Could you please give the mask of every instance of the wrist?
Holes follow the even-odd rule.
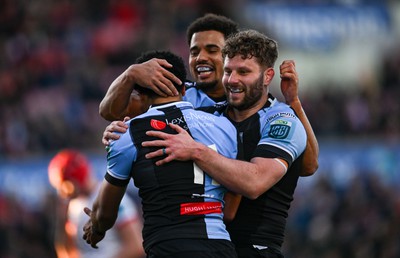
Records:
[[[299,98],[297,97],[295,98],[294,98],[288,101],[286,101],[286,105],[287,104],[292,107],[294,108],[297,107],[301,107],[301,102]]]
[[[197,142],[195,142],[194,147],[194,151],[192,152],[191,159],[192,160],[196,162],[196,161],[200,161],[205,156],[205,152],[208,148],[207,146],[201,143]]]
[[[95,235],[101,236],[105,236],[106,232],[105,234],[105,231],[101,231],[95,227],[92,227],[92,234]]]

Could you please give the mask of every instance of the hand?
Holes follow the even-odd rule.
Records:
[[[146,154],[146,158],[150,159],[164,155],[164,150],[166,157],[156,162],[156,165],[161,165],[169,162],[174,160],[178,160],[182,161],[191,160],[192,155],[195,150],[198,143],[194,141],[192,137],[182,128],[178,125],[173,124],[169,124],[171,128],[178,132],[178,134],[170,134],[158,131],[150,131],[146,132],[147,135],[163,139],[161,140],[146,141],[142,142],[142,146],[147,147],[164,147],[156,151]]]
[[[172,73],[165,69],[173,66],[166,61],[167,60],[154,58],[143,63],[131,66],[132,70],[132,73],[135,73],[135,75],[131,75],[135,78],[137,84],[152,90],[157,94],[164,97],[171,96],[176,96],[179,94],[175,87],[173,83],[174,82],[180,85],[184,82],[182,82]]]
[[[102,141],[102,142],[105,146],[109,146],[111,140],[118,140],[120,137],[120,135],[113,132],[125,133],[127,131],[128,127],[129,126],[124,123],[130,119],[129,117],[125,117],[124,120],[125,121],[113,121],[111,124],[107,126],[103,134]]]
[[[91,215],[92,217],[92,212],[87,206],[86,208],[85,206],[84,211],[90,218],[86,223],[83,228],[84,234],[83,233],[83,238],[86,242],[86,243],[92,245],[90,246],[97,249],[98,248],[97,243],[101,241],[105,236],[105,232],[97,232],[93,225]]]
[[[285,60],[280,66],[281,88],[281,90],[287,104],[290,105],[294,102],[299,100],[298,99],[298,83],[299,81],[297,72],[295,68],[295,62],[292,60]]]

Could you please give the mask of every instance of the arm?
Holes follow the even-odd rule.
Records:
[[[165,133],[158,131],[148,131],[147,135],[163,139],[164,140],[158,140],[143,142],[142,146],[162,146],[166,147],[167,157],[156,162],[158,166],[174,160],[192,160],[203,170],[216,180],[235,193],[241,194],[251,199],[255,199],[270,188],[284,176],[288,165],[282,158],[280,162],[274,159],[255,157],[249,162],[231,159],[224,157],[201,143],[194,141],[186,131],[177,125],[171,124],[169,125],[179,133],[174,135]],[[145,158],[151,158],[162,155],[163,150],[158,150],[154,152],[147,154]]]
[[[280,66],[280,71],[282,80],[281,83],[281,90],[285,98],[286,103],[291,106],[296,113],[299,119],[302,123],[306,131],[307,137],[307,145],[302,158],[302,168],[300,172],[300,176],[309,176],[314,174],[318,168],[319,145],[310,123],[302,107],[300,100],[298,96],[298,77],[297,73],[295,69],[295,65],[294,61],[290,60],[285,60]]]
[[[224,212],[224,222],[227,223],[231,222],[235,217],[241,201],[242,196],[238,194],[236,194],[232,192],[227,192],[224,197],[225,205],[223,212]]]
[[[179,84],[183,83],[170,72],[165,69],[164,67],[168,68],[172,66],[165,60],[154,58],[146,62],[132,65],[114,80],[107,91],[105,96],[101,102],[99,108],[100,115],[105,119],[109,121],[120,120],[125,116],[133,117],[139,114],[141,114],[146,107],[142,107],[140,97],[134,94],[134,85],[137,84],[150,89],[161,96],[174,95],[178,94],[173,84],[173,81]]]
[[[125,193],[126,187],[121,187],[115,186],[109,183],[104,179],[96,199],[93,204],[92,211],[88,208],[84,209],[85,213],[90,217],[89,221],[85,224],[84,228],[84,232],[83,239],[94,248],[97,248],[97,243],[101,241],[104,238],[106,231],[110,229],[114,224],[116,220],[118,215],[118,211],[121,200]]]
[[[56,213],[57,213],[56,219],[55,232],[55,237],[54,241],[55,249],[58,258],[75,258],[79,257],[79,252],[76,245],[74,237],[71,233],[73,232],[66,229],[71,228],[71,222],[68,221],[68,211],[69,201],[64,199],[58,198],[58,204]]]

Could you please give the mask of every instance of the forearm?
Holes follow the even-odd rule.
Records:
[[[110,229],[114,224],[117,218],[118,214],[118,210],[122,199],[125,193],[126,187],[120,187],[109,184],[105,179],[103,181],[97,197],[93,204],[92,215],[91,217],[94,229],[100,232],[104,232]]]
[[[100,233],[104,233],[108,230],[113,226],[115,222],[117,217],[117,213],[114,214],[109,212],[106,207],[102,207],[97,201],[93,205],[93,211],[92,211],[94,215],[92,218],[93,227],[93,231]]]
[[[274,169],[273,165],[267,169],[256,163],[237,160],[227,158],[219,154],[213,150],[200,143],[196,143],[196,147],[192,159],[202,170],[207,172],[210,176],[233,192],[243,195],[251,199],[255,199],[256,198],[275,184],[280,178],[276,178],[272,172],[268,176],[268,171]]]
[[[105,119],[109,121],[118,120],[122,120],[124,116],[129,115],[126,114],[129,107],[130,97],[132,92],[134,88],[134,80],[129,74],[127,70],[115,79],[112,83],[107,91],[105,96],[100,103],[99,108],[99,112],[101,116]]]
[[[300,172],[300,176],[309,176],[314,174],[318,168],[319,145],[311,125],[307,117],[299,99],[298,98],[289,103],[288,103],[295,111],[298,117],[302,123],[306,131],[307,137],[307,145],[303,155],[302,164],[302,168]]]

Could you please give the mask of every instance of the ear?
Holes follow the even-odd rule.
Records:
[[[270,68],[267,68],[264,72],[264,85],[269,85],[273,79],[274,78],[274,74],[275,74],[274,70],[271,66]]]

